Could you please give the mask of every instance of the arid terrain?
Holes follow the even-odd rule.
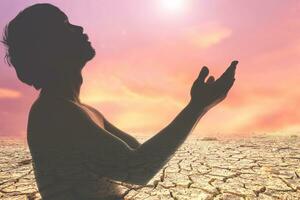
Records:
[[[181,200],[224,199],[232,200],[237,199],[300,199],[300,136],[270,137],[272,136],[258,136],[253,138],[230,140],[217,140],[213,138],[204,138],[200,139],[190,138],[181,146],[174,156],[148,184],[147,186],[136,186],[120,183],[124,189],[124,195],[125,199],[140,200],[169,200],[167,199]],[[6,200],[29,199],[31,200],[40,199],[35,183],[32,167],[31,158],[26,143],[15,140],[1,139],[0,144],[0,199]]]

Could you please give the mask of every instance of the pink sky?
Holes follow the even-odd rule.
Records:
[[[204,0],[185,0],[184,9],[175,13],[162,7],[163,0],[89,0],[81,1],[67,0],[63,1],[1,0],[0,5],[0,29],[21,10],[28,6],[38,2],[49,2],[57,6],[68,15],[71,23],[83,26],[97,52],[96,57],[88,63],[83,73],[84,79],[81,95],[83,101],[94,106],[119,128],[134,135],[153,135],[166,126],[188,103],[191,86],[203,64],[208,66],[212,74],[218,77],[233,59],[239,60],[235,84],[226,100],[207,113],[199,123],[194,132],[194,136],[250,135],[254,133],[293,134],[300,134],[300,79],[300,2],[296,0],[218,0],[214,1]],[[0,136],[26,136],[27,115],[31,105],[38,93],[35,89],[23,84],[17,79],[14,69],[9,67],[1,58],[0,66]],[[0,55],[3,59],[5,50],[2,45]]]

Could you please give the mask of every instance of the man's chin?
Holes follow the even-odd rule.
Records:
[[[95,48],[94,50],[91,46],[86,53],[86,57],[85,55],[86,61],[89,61],[95,57],[96,53]]]

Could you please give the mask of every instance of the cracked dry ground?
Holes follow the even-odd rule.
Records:
[[[241,140],[208,141],[204,141],[200,139],[189,138],[180,148],[172,158],[156,176],[149,182],[147,186],[135,186],[119,183],[122,184],[125,199],[140,200],[140,199],[155,200],[172,199],[176,200],[205,199],[294,199],[300,199],[300,136],[290,136],[288,137],[255,137]],[[9,140],[1,140],[0,163],[0,199],[6,200],[27,199],[34,200],[40,198],[36,188],[32,167],[30,155],[26,144],[17,141]]]

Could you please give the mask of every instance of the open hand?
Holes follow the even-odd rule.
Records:
[[[190,104],[196,109],[207,111],[214,106],[226,98],[228,92],[232,86],[235,80],[234,76],[235,76],[236,65],[238,64],[238,61],[233,61],[226,71],[221,75],[219,79],[215,80],[216,79],[212,76],[209,77],[205,83],[205,78],[207,77],[209,73],[209,69],[205,66],[202,68],[198,77],[194,82],[190,92],[191,96],[191,99]]]

